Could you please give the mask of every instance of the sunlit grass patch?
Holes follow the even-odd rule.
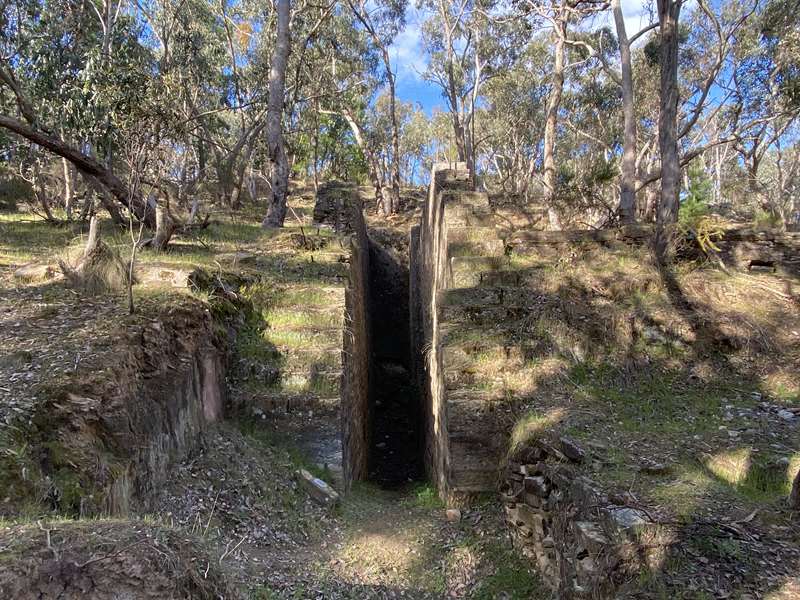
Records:
[[[276,295],[275,302],[275,307],[288,308],[293,307],[299,310],[310,307],[313,308],[329,308],[340,304],[343,306],[344,293],[343,289],[327,286],[321,286],[306,285],[292,287],[285,289],[280,293]]]
[[[512,452],[551,430],[557,425],[563,421],[568,412],[563,408],[555,408],[543,413],[532,411],[517,420],[512,430],[510,447]]]
[[[265,312],[264,317],[270,328],[274,329],[285,328],[289,329],[296,328],[325,328],[340,327],[342,323],[343,314],[341,309],[335,308],[330,310],[322,309],[309,309],[301,310],[290,308],[275,308]]]
[[[731,450],[722,451],[704,456],[701,462],[710,475],[744,497],[755,502],[767,502],[776,500],[788,495],[791,488],[791,480],[786,469],[768,458],[763,458],[754,453],[752,447],[743,447]]]
[[[444,505],[435,486],[426,482],[417,484],[412,488],[410,497],[404,502],[411,506],[415,506],[420,508],[433,509],[443,509]]]
[[[6,262],[17,265],[57,254],[65,249],[76,236],[71,228],[47,223],[44,219],[36,215],[17,212],[0,212],[0,262]]]
[[[264,339],[275,346],[282,348],[310,348],[317,347],[323,343],[318,331],[313,329],[278,329],[266,328],[263,333]]]

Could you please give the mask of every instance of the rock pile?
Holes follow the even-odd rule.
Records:
[[[625,505],[625,499],[607,495],[591,480],[581,475],[579,466],[586,453],[578,444],[566,438],[554,439],[543,438],[516,452],[509,463],[501,494],[515,543],[524,556],[535,561],[543,580],[562,598],[611,597],[615,589],[637,573],[657,569],[663,561],[666,549],[671,540],[666,532],[650,519],[645,511]]]

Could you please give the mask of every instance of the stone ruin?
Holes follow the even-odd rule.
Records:
[[[641,572],[658,570],[672,541],[670,533],[653,521],[645,510],[630,505],[629,499],[622,496],[608,495],[593,481],[582,474],[580,466],[587,453],[570,439],[545,436],[530,443],[513,454],[508,464],[501,488],[501,497],[515,544],[524,555],[535,563],[542,578],[560,598],[606,598],[612,596],[620,585]]]
[[[468,367],[480,349],[491,351],[506,370],[516,368],[524,353],[524,341],[508,339],[495,348],[485,334],[491,328],[525,318],[533,308],[525,298],[526,273],[515,269],[507,251],[555,259],[575,243],[616,247],[648,244],[652,228],[640,225],[616,229],[585,231],[542,231],[526,225],[532,215],[490,205],[488,193],[470,191],[465,165],[440,164],[433,167],[431,186],[420,224],[410,230],[409,267],[411,376],[419,397],[421,450],[425,471],[449,506],[468,503],[476,494],[500,492],[515,545],[536,565],[543,578],[559,598],[619,598],[627,583],[641,573],[660,569],[675,535],[629,496],[609,493],[585,475],[582,466],[587,453],[574,442],[548,433],[513,451],[509,446],[516,415],[516,399],[481,386]],[[367,478],[369,447],[374,444],[369,390],[376,372],[371,357],[374,342],[370,334],[370,271],[367,235],[360,214],[352,238],[345,360],[353,369],[343,388],[343,431],[345,470],[350,480]],[[736,269],[774,268],[797,269],[800,234],[729,230],[719,245],[722,263]]]

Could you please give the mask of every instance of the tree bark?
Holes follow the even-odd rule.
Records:
[[[390,116],[392,127],[392,158],[390,168],[390,177],[391,189],[388,195],[388,201],[385,200],[383,208],[384,215],[394,214],[399,210],[400,188],[400,158],[399,141],[400,137],[396,106],[395,76],[392,72],[390,58],[387,48],[382,47],[383,58],[389,87],[390,101]]]
[[[543,146],[543,161],[545,196],[545,202],[547,206],[549,223],[552,229],[561,229],[560,220],[554,206],[556,191],[555,145],[558,114],[563,93],[565,66],[565,42],[567,30],[566,16],[563,9],[556,34],[554,63],[552,77],[552,86],[548,100]]]
[[[81,258],[86,259],[90,254],[96,250],[100,239],[99,226],[99,218],[95,215],[91,217],[89,231],[87,241]]]
[[[155,235],[152,242],[152,246],[155,250],[160,251],[166,250],[169,242],[175,230],[175,226],[166,207],[159,204],[156,208],[156,228]]]
[[[355,139],[358,146],[362,151],[367,162],[369,176],[375,190],[375,196],[376,202],[379,208],[387,202],[384,183],[379,164],[377,159],[365,142],[361,129],[353,117],[347,110],[341,113],[347,122]]]
[[[31,184],[34,196],[38,202],[44,214],[45,220],[49,222],[57,222],[53,216],[51,211],[50,204],[47,193],[47,186],[43,179],[37,158],[34,157],[32,164],[32,170],[31,179],[27,181]]]
[[[660,58],[660,80],[659,143],[661,158],[661,190],[656,222],[655,250],[657,259],[663,263],[669,258],[672,235],[678,215],[681,165],[678,145],[677,112],[679,99],[678,80],[678,52],[679,40],[678,23],[682,0],[658,0],[658,9],[661,39]]]
[[[637,141],[637,130],[634,106],[634,95],[630,43],[627,34],[620,0],[612,0],[612,6],[620,52],[621,66],[622,100],[624,124],[622,167],[621,172],[619,214],[623,223],[630,223],[636,220],[636,197],[635,192]]]
[[[276,41],[270,66],[269,81],[269,93],[266,130],[269,154],[272,164],[270,205],[262,223],[262,227],[283,227],[287,210],[286,199],[288,190],[289,168],[282,128],[286,73],[289,53],[289,36],[290,0],[277,0],[277,18]]]
[[[115,197],[117,201],[128,208],[139,220],[144,221],[148,227],[155,228],[155,216],[152,212],[147,210],[147,205],[139,195],[132,195],[127,185],[109,169],[93,158],[55,137],[34,128],[17,119],[4,115],[0,115],[0,127],[7,129],[53,153],[66,159],[74,165],[78,171],[97,180]]]
[[[789,498],[789,502],[792,509],[796,510],[800,510],[800,470],[795,477],[792,488]]]
[[[68,219],[71,220],[72,216],[74,200],[74,184],[72,174],[71,165],[67,159],[61,158],[64,181],[64,205],[66,214]]]

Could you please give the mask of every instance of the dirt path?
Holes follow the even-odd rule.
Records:
[[[250,599],[299,598],[342,599],[391,598],[535,598],[543,590],[528,567],[512,555],[500,514],[493,502],[463,513],[459,522],[450,522],[431,488],[419,484],[400,490],[385,491],[370,485],[357,486],[332,513],[314,504],[293,480],[293,471],[301,465],[335,481],[337,467],[330,463],[326,472],[314,461],[330,459],[330,436],[337,434],[330,414],[308,416],[308,412],[288,417],[264,419],[260,424],[232,422],[220,426],[196,455],[181,463],[169,488],[162,493],[155,518],[204,536],[216,550],[220,560]],[[309,429],[314,422],[327,424]]]

